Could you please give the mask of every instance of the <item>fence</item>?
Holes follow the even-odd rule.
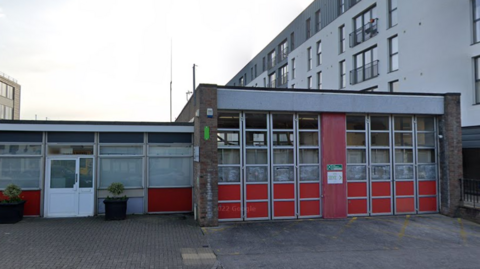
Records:
[[[466,206],[476,208],[480,208],[480,179],[460,179],[461,195],[461,201],[463,201],[464,206]]]

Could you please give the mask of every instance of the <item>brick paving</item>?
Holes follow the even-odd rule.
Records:
[[[190,215],[133,215],[122,221],[106,221],[101,217],[53,219],[35,218],[27,218],[16,224],[6,224],[0,225],[0,268],[193,268],[212,268],[217,260],[208,245],[206,238],[199,227]]]

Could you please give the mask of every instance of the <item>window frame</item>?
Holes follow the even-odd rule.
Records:
[[[399,91],[394,91],[394,84],[396,84],[398,88],[399,84],[399,80],[392,80],[394,81],[390,81],[389,84],[389,92],[397,92]]]
[[[321,65],[322,63],[322,42],[321,40],[317,42],[317,66]]]
[[[345,25],[341,25],[339,28],[339,54],[341,54],[345,52],[346,50],[346,34]]]
[[[473,44],[480,43],[480,10],[479,11],[478,18],[475,17],[477,17],[476,10],[477,5],[479,8],[480,9],[480,0],[473,0],[471,1],[472,13],[472,36]],[[477,27],[478,25],[478,29]]]
[[[317,72],[317,89],[321,90],[323,88],[322,85],[323,84],[322,71],[318,71],[320,72]]]
[[[480,104],[480,56],[478,56],[474,58],[474,100],[473,98],[475,106]]]
[[[340,80],[340,87],[338,88],[342,89],[346,88],[346,62],[347,61],[343,60],[339,62]]]
[[[390,37],[388,40],[389,58],[389,72],[394,72],[399,70],[399,52],[398,35],[397,35]],[[393,69],[393,59],[396,58],[396,62],[397,64],[396,69]],[[394,53],[393,48],[393,42],[394,38],[396,41],[396,50]]]
[[[311,18],[308,18],[306,21],[306,39],[308,39],[312,36],[311,31]]]
[[[397,0],[389,0],[388,3],[388,28],[391,28],[397,25],[398,25],[398,2]],[[396,21],[394,25],[392,21],[393,15],[395,13]],[[395,7],[393,7],[393,1],[397,2]]]
[[[312,55],[312,47],[308,47],[307,50],[307,71],[308,71],[312,70],[313,66]]]

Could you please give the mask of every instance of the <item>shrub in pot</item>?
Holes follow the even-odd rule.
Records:
[[[126,217],[127,204],[128,198],[124,195],[125,196],[120,196],[124,191],[124,185],[121,183],[115,182],[110,184],[107,190],[111,193],[113,197],[108,196],[103,202],[105,206],[105,220],[124,220]]]
[[[14,223],[18,222],[23,219],[24,209],[24,205],[26,201],[21,199],[20,195],[22,191],[20,187],[14,184],[9,184],[2,193],[8,199],[0,200],[0,224],[9,223]]]

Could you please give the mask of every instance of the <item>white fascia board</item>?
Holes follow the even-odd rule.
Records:
[[[194,126],[168,126],[163,125],[159,126],[143,125],[94,125],[82,124],[78,125],[74,124],[30,124],[26,123],[16,124],[5,124],[0,124],[0,130],[7,131],[45,131],[68,132],[150,132],[173,133],[194,133]]]

